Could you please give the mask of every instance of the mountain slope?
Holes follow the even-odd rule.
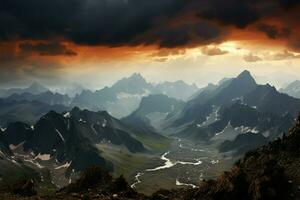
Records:
[[[115,171],[118,166],[111,163],[111,158],[106,156],[107,153],[104,147],[108,147],[128,154],[134,159],[136,153],[140,153],[140,156],[151,151],[150,146],[139,141],[138,138],[143,138],[143,133],[138,132],[112,117],[106,112],[91,112],[87,110],[81,110],[75,107],[72,111],[61,114],[51,111],[39,119],[33,127],[26,124],[19,122],[9,124],[6,129],[1,129],[0,140],[0,154],[4,157],[3,166],[13,166],[17,165],[16,171],[21,173],[23,169],[28,168],[37,173],[36,178],[39,185],[47,183],[42,179],[50,172],[52,177],[48,179],[50,184],[51,181],[58,186],[62,186],[75,179],[80,172],[91,166],[101,166],[104,170]],[[0,168],[0,175],[7,172],[7,170]],[[122,155],[120,154],[120,158],[117,157],[113,159],[121,159]]]
[[[233,79],[230,79],[224,82],[216,88],[212,88],[207,89],[202,92],[195,98],[189,101],[182,111],[173,122],[173,125],[176,126],[184,125],[184,124],[192,122],[201,123],[205,121],[207,116],[213,111],[213,106],[220,106],[229,103],[232,99],[239,98],[246,94],[252,90],[257,86],[255,81],[251,75],[249,71],[244,71],[237,77]]]
[[[289,95],[296,98],[300,98],[300,81],[298,80],[297,80],[293,82],[286,86],[286,87],[279,90],[281,92]]]
[[[295,117],[298,115],[298,111],[300,110],[300,100],[278,92],[275,88],[267,84],[268,85],[262,85],[258,86],[252,91],[246,95],[245,94],[244,101],[245,103],[251,106],[255,106],[258,109],[264,112],[269,112],[281,115],[289,113]]]
[[[258,134],[265,138],[266,140],[270,141],[279,136],[284,132],[293,124],[294,120],[291,115],[278,115],[269,113],[261,112],[254,108],[237,101],[232,103],[232,104],[220,107],[218,109],[214,108],[214,110],[207,118],[207,120],[201,123],[194,123],[186,126],[185,130],[178,133],[175,135],[182,137],[196,139],[200,139],[205,141],[216,142],[223,142],[227,140],[234,141],[241,134],[250,133],[254,134]],[[234,150],[233,148],[230,150]]]
[[[150,95],[143,98],[140,104],[139,108],[130,115],[121,120],[134,127],[148,131],[152,132],[159,131],[165,123],[165,120],[173,116],[183,108],[184,102],[167,96],[162,94],[155,95]]]
[[[225,80],[222,84],[217,87],[209,87],[205,89],[195,98],[188,102],[181,112],[169,119],[169,127],[165,130],[179,137],[216,144],[220,146],[219,151],[230,151],[236,154],[241,154],[258,146],[281,136],[292,124],[296,115],[300,109],[300,100],[278,92],[275,88],[269,85],[257,85],[251,75],[248,71],[244,71],[236,78]],[[248,138],[251,144],[247,144]]]
[[[158,151],[157,146],[167,145],[168,139],[154,132],[150,134],[126,125],[122,122],[112,117],[106,112],[93,112],[86,110],[82,110],[75,108],[63,115],[52,111],[40,118],[34,126],[30,126],[19,122],[9,124],[7,128],[3,130],[0,140],[6,148],[11,150],[22,158],[25,157],[38,166],[45,164],[47,165],[56,159],[56,162],[51,164],[57,167],[69,163],[65,168],[72,169],[76,171],[81,171],[87,167],[93,165],[99,165],[106,169],[113,170],[112,164],[101,156],[101,152],[99,147],[106,146],[110,146],[117,149],[122,149],[132,154],[137,153],[147,153],[151,151]],[[48,162],[35,163],[37,158]],[[158,139],[157,144],[151,144]]]

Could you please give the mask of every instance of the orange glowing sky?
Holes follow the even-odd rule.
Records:
[[[45,5],[33,0],[23,3],[13,0],[4,4],[4,9],[0,11],[3,17],[0,21],[6,28],[0,29],[0,58],[1,82],[2,86],[26,84],[35,80],[49,84],[54,87],[75,82],[95,88],[102,87],[134,72],[140,72],[150,81],[155,82],[182,79],[189,83],[195,83],[202,87],[209,82],[216,82],[224,76],[232,76],[247,68],[253,72],[259,82],[270,82],[279,88],[293,79],[300,79],[300,30],[299,26],[300,8],[297,0],[259,1],[251,1],[230,0],[226,2],[218,0],[200,2],[193,0],[188,1],[176,0],[164,0],[159,3],[155,1],[151,2],[130,0],[126,1],[116,0],[89,1],[77,0],[72,5],[72,9],[68,7],[73,1],[67,0],[63,2],[46,0]],[[96,8],[104,10],[103,14],[96,13]],[[54,12],[58,12],[58,16],[53,17]]]

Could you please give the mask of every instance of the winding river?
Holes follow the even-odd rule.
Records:
[[[201,144],[197,145],[191,144],[191,142],[175,138],[174,144],[172,146],[169,150],[161,155],[156,163],[157,166],[145,169],[137,173],[134,178],[134,181],[131,185],[132,188],[143,190],[148,187],[156,184],[158,188],[162,187],[167,189],[177,187],[189,187],[196,188],[199,182],[204,178],[213,178],[217,172],[222,159],[220,155],[214,149],[210,149],[211,147]]]

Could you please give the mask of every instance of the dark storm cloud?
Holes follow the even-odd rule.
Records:
[[[5,40],[12,38],[37,39],[46,39],[50,37],[57,37],[62,36],[78,44],[86,44],[91,45],[102,44],[110,46],[117,46],[132,42],[139,35],[151,29],[155,25],[156,20],[160,20],[171,16],[181,9],[184,5],[184,0],[162,0],[158,1],[140,0],[66,0],[28,0],[24,1],[16,0],[1,0],[0,5],[0,22],[1,26],[0,31],[0,39]]]
[[[0,21],[1,25],[0,30],[0,39],[8,39],[18,37],[26,39],[32,39],[30,38],[39,39],[43,39],[48,38],[52,36],[58,35],[65,34],[66,30],[70,27],[70,23],[73,21],[77,14],[81,9],[85,1],[81,0],[46,0],[42,1],[36,0],[28,0],[24,1],[20,0],[0,0]]]
[[[160,41],[159,45],[162,47],[166,47],[169,48],[181,46],[186,45],[190,40],[189,32],[188,27],[177,27],[179,28],[174,28],[163,30],[159,35]]]
[[[267,16],[276,16],[276,13],[280,7],[287,8],[292,8],[300,2],[297,0],[267,0],[263,1],[255,0],[164,0],[41,0],[0,0],[0,41],[15,40],[49,40],[59,38],[67,39],[77,44],[94,45],[103,45],[111,47],[128,45],[153,44],[157,44],[162,47],[174,47],[192,44],[203,44],[217,40],[226,32],[226,25],[232,25],[238,28],[245,28]],[[265,27],[260,27],[260,31],[264,32],[271,38],[276,38],[278,33],[273,27]],[[218,22],[219,26],[213,28],[211,24],[207,25],[202,21]]]
[[[278,37],[279,31],[276,26],[266,24],[262,23],[260,24],[258,24],[257,27],[258,30],[265,33],[268,37],[272,39],[276,39]]]
[[[279,0],[280,5],[286,9],[290,9],[298,5],[299,3],[300,5],[300,0]]]
[[[158,43],[160,47],[165,48],[172,48],[191,45],[195,43],[199,45],[203,45],[221,41],[224,39],[223,36],[226,35],[226,32],[221,30],[220,27],[210,23],[204,22],[200,22],[198,23],[188,24],[170,28],[171,27],[167,27],[160,29],[152,36],[148,36],[148,43]]]
[[[290,36],[291,32],[292,31],[288,28],[280,28],[276,26],[267,24],[265,23],[259,23],[257,26],[257,30],[266,34],[269,38],[274,39],[279,38],[277,37],[281,37],[288,38]]]
[[[77,53],[70,49],[69,49],[64,45],[57,42],[41,42],[34,44],[33,44],[29,42],[24,42],[19,45],[19,48],[25,53],[30,53],[32,52],[37,53],[42,56],[56,56],[60,55],[71,56],[76,56],[77,54]]]
[[[244,0],[226,0],[228,1],[220,0],[213,0],[210,5],[209,5],[201,11],[198,13],[199,17],[204,18],[210,20],[214,20],[220,23],[220,24],[229,25],[233,25],[239,28],[243,28],[259,19],[259,14],[255,7],[253,5],[254,1]]]

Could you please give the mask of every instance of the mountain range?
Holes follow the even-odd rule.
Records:
[[[127,116],[137,109],[140,103],[142,98],[151,94],[164,94],[171,97],[181,100],[186,100],[195,93],[199,89],[194,85],[188,85],[182,81],[170,82],[166,82],[158,84],[153,84],[149,83],[139,74],[136,73],[131,76],[127,78],[124,78],[117,82],[111,87],[106,87],[100,90],[94,92],[87,90],[76,96],[73,100],[71,105],[92,110],[106,110],[112,115],[118,118],[121,118]],[[183,91],[179,93],[175,91]]]
[[[263,85],[258,85],[248,70],[241,72],[237,77],[223,79],[217,84],[209,84],[205,87],[200,89],[193,85],[189,85],[181,81],[156,84],[149,83],[139,74],[134,74],[127,78],[122,79],[111,86],[96,91],[84,90],[73,98],[63,94],[52,92],[45,87],[36,83],[27,88],[19,89],[7,89],[1,92],[0,107],[0,177],[3,182],[0,186],[2,191],[21,177],[29,178],[38,185],[42,193],[50,189],[55,190],[77,180],[82,172],[92,166],[98,166],[116,175],[124,174],[127,178],[139,181],[137,172],[145,166],[153,166],[161,161],[156,158],[166,161],[166,165],[197,165],[192,162],[179,161],[173,162],[166,156],[170,150],[176,146],[176,141],[187,140],[193,145],[205,144],[211,148],[215,148],[218,154],[235,159],[239,158],[249,151],[285,136],[289,129],[294,123],[300,109],[300,99],[285,94],[269,84]],[[248,168],[248,164],[243,161],[237,167]],[[19,176],[8,177],[11,172]],[[206,183],[216,189],[210,182]],[[272,148],[277,142],[272,142]],[[178,148],[183,149],[182,143]]]
[[[235,78],[229,79],[222,82],[216,87],[209,86],[203,89],[197,97],[187,102],[177,114],[169,118],[166,123],[168,125],[164,132],[180,137],[204,141],[210,143],[219,143],[221,151],[235,151],[239,153],[243,153],[248,150],[281,136],[293,123],[300,109],[300,100],[278,92],[275,88],[269,85],[257,85],[249,71],[244,71]],[[254,137],[256,137],[255,141],[248,145],[245,138]]]
[[[19,174],[26,169],[32,169],[35,178],[39,183],[44,184],[45,169],[50,171],[52,184],[60,186],[68,183],[71,179],[76,177],[80,172],[93,165],[100,166],[104,169],[111,171],[117,170],[116,167],[110,157],[105,157],[107,147],[112,147],[123,151],[132,156],[137,153],[146,155],[162,150],[157,148],[157,144],[168,146],[168,139],[155,133],[148,134],[137,128],[126,125],[117,119],[112,117],[105,111],[94,112],[86,110],[81,110],[75,106],[71,111],[60,114],[56,112],[52,111],[41,117],[34,126],[19,122],[10,123],[5,129],[1,129],[0,138],[0,144],[1,156],[7,166],[12,166]],[[0,168],[0,177],[5,176],[7,169]],[[123,154],[119,154],[115,159],[120,159]]]
[[[25,199],[31,199],[42,198],[55,200],[62,199],[96,199],[100,200],[113,199],[118,199],[127,200],[131,199],[148,200],[171,200],[175,199],[182,200],[188,199],[211,200],[217,199],[221,200],[234,199],[244,199],[248,200],[255,199],[299,199],[300,196],[298,183],[300,179],[299,166],[299,151],[300,147],[299,142],[300,138],[300,116],[296,124],[292,127],[287,135],[266,145],[249,152],[242,158],[228,171],[223,173],[215,180],[207,180],[199,181],[198,187],[194,188],[177,189],[169,190],[160,190],[148,196],[139,193],[132,189],[123,177],[113,178],[110,174],[98,167],[91,167],[87,169],[77,181],[59,190],[52,195],[36,196],[36,191],[35,182],[24,179],[17,184],[10,188],[1,188],[14,195],[30,196]],[[0,196],[3,199],[24,199],[20,196],[12,196],[11,194],[1,193]]]
[[[142,98],[151,94],[165,94],[176,97],[178,99],[182,98],[186,99],[197,91],[197,87],[194,85],[189,85],[181,81],[156,84],[147,83],[145,79],[139,74],[133,74],[132,76],[123,79],[117,82],[111,87],[106,87],[100,90],[93,92],[90,90],[84,90],[82,86],[74,86],[72,95],[62,94],[58,92],[53,92],[44,86],[36,82],[32,83],[28,88],[18,88],[4,89],[0,90],[0,107],[4,108],[0,112],[0,125],[4,126],[9,122],[20,121],[33,124],[43,115],[52,110],[59,112],[66,111],[73,107],[77,106],[83,109],[88,109],[94,111],[107,111],[116,118],[124,117],[132,113],[136,109],[138,108]],[[174,92],[182,89],[185,92],[179,93]]]

